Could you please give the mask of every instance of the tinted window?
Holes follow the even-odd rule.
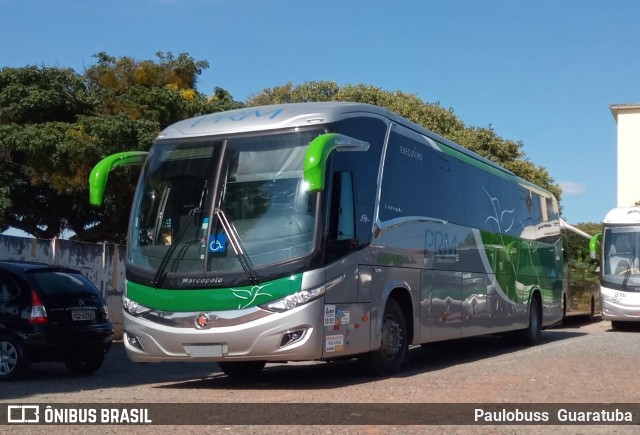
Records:
[[[462,223],[464,214],[458,161],[431,147],[424,138],[417,134],[395,126],[390,136],[385,159],[385,165],[383,175],[379,217],[382,222],[401,217],[413,216],[437,218],[455,223]]]
[[[355,237],[363,244],[370,239],[376,198],[377,186],[380,164],[380,158],[387,130],[387,124],[380,119],[369,117],[354,117],[337,122],[332,128],[337,132],[361,140],[368,142],[370,146],[366,152],[335,152],[330,155],[332,172],[351,172],[354,192]]]
[[[326,246],[326,261],[330,262],[347,254],[353,249],[353,241],[355,237],[355,222],[353,192],[353,179],[351,172],[336,172],[333,177],[331,199]]]
[[[507,234],[532,240],[541,239],[550,235],[558,236],[558,218],[557,207],[551,197],[542,197],[537,193],[517,183],[517,179],[510,180],[465,163],[459,163],[465,167],[460,172],[463,178],[466,224],[471,227],[502,234]]]
[[[12,275],[6,272],[0,271],[0,302],[7,302],[16,299],[20,296],[21,292],[20,287]]]
[[[373,204],[375,200],[375,194],[379,169],[380,157],[382,147],[386,135],[387,127],[383,121],[375,118],[365,117],[356,117],[337,122],[335,128],[337,132],[358,139],[368,142],[370,146],[368,152],[352,153],[332,153],[332,159],[340,160],[345,159],[349,160],[356,159],[358,164],[353,168],[357,171],[355,183],[356,191],[356,201]]]
[[[39,288],[43,295],[66,294],[85,294],[88,292],[95,293],[98,291],[91,282],[78,273],[74,273],[54,271],[34,271],[29,274],[37,283]]]

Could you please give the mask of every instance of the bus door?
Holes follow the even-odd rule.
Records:
[[[359,241],[356,234],[355,219],[355,171],[351,165],[341,164],[332,155],[332,163],[327,178],[329,182],[326,196],[327,212],[325,228],[325,259],[327,280],[340,275],[346,278],[337,286],[325,295],[324,336],[324,357],[330,357],[365,352],[370,350],[370,321],[371,281],[372,267],[366,266],[360,269],[358,258]]]

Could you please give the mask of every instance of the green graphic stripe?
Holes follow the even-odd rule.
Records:
[[[556,290],[562,289],[563,272],[562,267],[557,267],[556,256],[560,255],[558,251],[558,246],[531,240],[527,240],[496,233],[481,231],[481,236],[485,251],[490,261],[493,272],[502,290],[511,301],[518,303],[527,303],[532,289],[538,287],[545,299],[555,300],[562,294]]]
[[[215,311],[235,310],[253,307],[282,298],[301,290],[302,274],[298,274],[290,277],[282,278],[258,285],[252,285],[227,288],[205,289],[158,289],[134,283],[130,281],[127,285],[127,298],[147,307],[162,311],[177,312]]]

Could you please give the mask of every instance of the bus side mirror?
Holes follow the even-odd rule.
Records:
[[[303,171],[304,175],[304,180],[308,185],[308,192],[313,193],[324,190],[326,169],[327,161],[330,154],[333,150],[340,152],[346,151],[363,152],[369,149],[369,143],[344,135],[333,133],[327,133],[319,136],[310,142],[309,146],[305,155]]]
[[[598,233],[592,237],[589,244],[590,256],[593,265],[593,261],[598,262],[599,258],[600,246],[600,244],[602,233]]]
[[[106,186],[109,172],[117,167],[135,165],[142,165],[146,159],[148,152],[138,151],[128,151],[114,154],[105,158],[95,165],[89,177],[89,189],[90,197],[89,201],[92,206],[101,206],[103,201]]]

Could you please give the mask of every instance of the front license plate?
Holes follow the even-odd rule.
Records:
[[[88,321],[95,320],[96,318],[95,311],[85,310],[81,311],[72,311],[71,316],[72,314],[72,320],[75,321]]]
[[[197,358],[212,357],[223,357],[223,346],[219,344],[208,344],[206,345],[185,345],[185,349],[187,353],[189,353],[191,357]]]

